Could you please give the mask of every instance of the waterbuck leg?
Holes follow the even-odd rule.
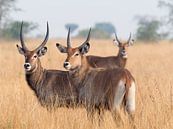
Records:
[[[112,110],[112,115],[115,121],[117,121],[117,125],[120,125],[120,123],[123,124],[122,117],[121,119],[120,112],[120,107],[123,101],[125,93],[126,92],[125,85],[124,81],[120,80],[116,90],[114,98],[114,102]]]
[[[130,124],[132,125],[133,129],[136,129],[135,122],[134,123],[135,116],[135,112],[134,114],[135,110],[135,84],[136,83],[132,82],[130,87],[127,92],[125,96],[125,109],[128,114]]]
[[[127,112],[129,116],[129,119],[132,121],[134,121],[135,113],[134,115],[135,109],[135,83],[134,82],[130,85],[132,86],[128,89],[128,93],[125,93],[128,95],[124,95],[127,97],[125,97],[126,101],[126,103],[125,107]]]

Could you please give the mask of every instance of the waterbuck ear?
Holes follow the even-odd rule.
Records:
[[[120,43],[116,40],[114,38],[113,42],[115,45],[119,47],[120,45]]]
[[[56,43],[56,46],[61,53],[67,53],[67,47],[64,46],[58,43]]]
[[[24,55],[24,53],[25,53],[23,48],[22,48],[18,45],[16,45],[18,50],[20,54]]]
[[[40,49],[40,51],[39,49],[37,53],[39,57],[40,57],[46,54],[47,51],[47,47],[44,47]]]
[[[134,39],[131,39],[128,44],[128,46],[132,46],[134,43],[135,42]]]
[[[90,48],[90,44],[87,42],[83,44],[79,47],[80,54],[81,53],[83,55],[87,53],[88,53],[88,52]]]

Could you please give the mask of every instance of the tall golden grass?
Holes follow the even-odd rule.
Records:
[[[19,54],[16,47],[17,42],[7,42],[1,41],[0,44],[0,129],[91,129],[118,129],[109,112],[105,114],[103,123],[99,127],[96,121],[93,125],[87,118],[85,109],[81,108],[72,109],[60,108],[53,112],[49,112],[44,108],[40,106],[33,92],[26,83],[23,66],[24,61],[24,57]],[[135,77],[137,86],[136,105],[136,111],[135,124],[137,129],[173,129],[173,44],[166,42],[161,42],[163,43],[151,44],[135,43],[134,46],[130,47],[128,51],[129,56],[128,58],[127,67]],[[41,60],[43,67],[47,69],[63,69],[63,65],[62,65],[66,55],[59,52],[55,46],[55,42],[58,41],[65,44],[65,40],[52,40],[47,44],[48,48],[48,52]],[[89,54],[105,56],[116,55],[118,50],[113,44],[111,40],[91,40],[91,48]],[[128,118],[122,113],[124,123],[124,126],[118,128],[131,129],[132,127],[128,120]],[[40,40],[36,40],[32,41],[28,41],[29,48],[34,48],[39,44]],[[84,40],[74,39],[73,44],[74,46],[82,42]],[[94,120],[97,121],[97,116]]]

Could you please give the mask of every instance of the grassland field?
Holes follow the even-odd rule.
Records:
[[[106,112],[103,123],[99,126],[97,122],[93,124],[89,121],[88,121],[85,109],[81,108],[72,109],[64,108],[59,108],[55,111],[49,113],[45,108],[41,107],[36,97],[25,81],[25,74],[23,66],[24,60],[24,56],[20,55],[17,50],[16,45],[21,43],[18,41],[13,42],[11,41],[0,41],[0,129],[114,129],[118,128],[112,118],[109,112]],[[164,41],[157,43],[141,43],[135,42],[134,45],[128,48],[128,60],[126,68],[132,73],[135,78],[137,86],[136,89],[136,115],[134,123],[135,123],[137,129],[173,129],[173,43]],[[59,69],[64,70],[63,65],[66,55],[59,52],[54,43],[59,42],[65,45],[66,41],[65,39],[52,39],[47,43],[48,51],[45,56],[41,57],[42,66],[47,69]],[[91,55],[107,56],[116,55],[119,49],[113,44],[111,39],[109,40],[91,40],[91,47],[88,55],[93,54]],[[42,40],[27,40],[27,45],[30,49],[34,49]],[[125,124],[123,127],[118,127],[121,129],[131,129],[131,123],[129,123],[127,116],[122,113],[123,120]],[[85,40],[79,39],[73,39],[73,47],[80,44]],[[94,120],[97,121],[97,116]]]

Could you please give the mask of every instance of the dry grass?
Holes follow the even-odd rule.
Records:
[[[24,61],[24,56],[19,55],[15,45],[18,42],[12,43],[13,42],[7,43],[1,41],[0,44],[0,115],[0,129],[91,129],[89,128],[98,129],[115,129],[117,128],[110,114],[106,113],[104,120],[100,127],[96,124],[92,125],[90,121],[87,120],[85,109],[72,109],[60,108],[53,112],[49,112],[44,108],[40,106],[36,98],[31,90],[27,85],[25,81],[23,65]],[[169,129],[173,128],[173,54],[173,44],[165,42],[164,43],[144,45],[145,44],[136,44],[132,47],[129,48],[129,58],[127,67],[135,77],[137,85],[137,94],[135,126],[139,129]],[[48,43],[48,53],[41,59],[43,67],[50,69],[63,69],[62,64],[65,58],[65,55],[61,54],[56,50],[55,43],[56,40],[53,40]],[[113,45],[111,40],[107,40],[103,41],[99,40],[92,40],[91,49],[89,54],[109,56],[117,54],[117,48]],[[131,128],[127,118],[122,113],[125,124],[122,128],[127,129]],[[38,41],[35,41],[32,45],[31,41],[28,41],[30,48],[39,44],[33,44]],[[84,40],[76,40],[78,39],[72,41],[79,43]],[[59,41],[65,43],[64,39]]]

